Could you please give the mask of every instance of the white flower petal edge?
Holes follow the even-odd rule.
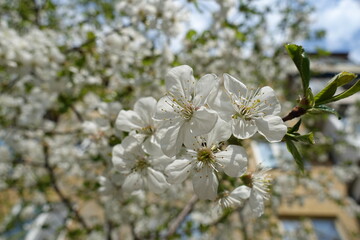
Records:
[[[127,110],[121,110],[116,120],[116,127],[120,130],[128,132],[134,129],[140,129],[145,125],[144,122],[136,112],[131,110],[125,111]]]
[[[269,142],[278,142],[282,140],[287,131],[287,127],[279,116],[268,115],[263,118],[257,119],[255,121],[258,128],[259,133],[263,135]]]
[[[171,126],[167,128],[163,128],[159,130],[159,136],[160,140],[161,148],[164,154],[170,157],[172,157],[176,155],[180,150],[184,141],[184,137],[185,133],[184,128],[182,125],[182,121],[177,121]]]
[[[229,122],[232,120],[231,116],[236,113],[236,112],[231,103],[230,104],[230,99],[224,88],[217,88],[219,89],[214,89],[209,95],[207,102],[211,109],[215,110],[218,114],[220,118],[227,122]]]
[[[146,124],[151,124],[153,123],[153,119],[152,118],[155,113],[156,109],[157,102],[155,98],[151,97],[143,97],[145,98],[140,98],[134,105],[134,110],[139,116]]]
[[[144,180],[140,173],[136,172],[132,172],[126,177],[122,186],[122,189],[126,192],[130,192],[145,188],[144,187]]]
[[[148,186],[149,190],[155,193],[162,193],[170,186],[167,182],[165,177],[164,174],[151,168],[148,168],[147,170],[146,183]]]
[[[223,74],[224,82],[224,86],[230,95],[234,95],[239,98],[242,96],[245,96],[247,92],[247,88],[246,87],[242,82],[238,80],[234,77],[228,74]]]
[[[216,75],[214,74],[208,74],[200,78],[196,84],[195,90],[194,99],[193,101],[195,106],[202,106],[205,104],[208,97],[210,93],[218,88],[219,84],[219,82]]]
[[[195,80],[193,76],[193,70],[190,66],[184,65],[176,67],[175,67],[169,70],[169,71],[166,76],[166,87],[169,92],[175,97],[180,99],[190,101],[191,99],[192,92],[194,91],[195,84]]]
[[[239,200],[239,201],[247,199],[250,197],[251,190],[252,189],[246,186],[241,186],[233,190],[230,194],[230,196],[234,198]]]
[[[194,112],[193,116],[189,122],[190,126],[190,131],[193,135],[194,136],[198,136],[210,132],[213,128],[217,120],[218,116],[214,111],[204,108],[200,108],[200,109],[195,112]]]
[[[174,183],[182,183],[190,174],[192,170],[191,161],[186,159],[178,159],[180,160],[176,160],[169,165],[165,170],[165,173],[168,177],[168,182],[173,184]]]
[[[232,119],[231,124],[232,122],[232,131],[234,136],[240,139],[247,139],[251,137],[256,133],[258,129],[253,120],[251,121],[247,121],[240,118],[236,118],[238,119]]]
[[[218,181],[217,177],[213,170],[210,166],[204,166],[204,167],[200,169],[194,173],[192,179],[193,187],[195,192],[199,198],[200,199],[204,199],[213,200],[217,197]]]
[[[246,172],[248,162],[247,160],[247,156],[244,148],[237,146],[233,145],[229,145],[226,149],[225,151],[221,151],[217,153],[215,153],[215,156],[219,163],[221,163],[223,167],[224,172],[228,175],[232,177],[238,177],[242,175]]]

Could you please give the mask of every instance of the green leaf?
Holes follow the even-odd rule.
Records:
[[[308,108],[310,107],[311,108],[315,106],[315,101],[314,96],[312,92],[311,88],[307,88],[306,92],[306,96],[305,94],[307,101],[308,99],[308,106],[305,107]]]
[[[188,31],[186,35],[186,39],[189,40],[193,40],[193,37],[196,36],[197,32],[194,30],[192,29]]]
[[[301,124],[301,118],[294,126],[288,129],[288,133],[293,133],[298,131]]]
[[[334,95],[338,87],[342,86],[350,82],[357,77],[355,74],[346,72],[341,72],[332,78],[327,84],[324,88],[324,89],[319,92],[315,97],[315,99],[316,105],[320,105],[329,102],[328,100]]]
[[[296,134],[287,133],[286,135],[293,140],[299,142],[311,144],[315,144],[314,137],[313,133],[311,132],[304,135]]]
[[[304,163],[303,159],[295,145],[291,139],[287,138],[286,139],[286,144],[287,148],[294,158],[297,165],[301,172],[304,173]]]
[[[246,39],[246,35],[243,33],[237,30],[236,31],[236,36],[235,34],[236,39],[240,40],[241,41],[245,41]]]
[[[335,96],[327,101],[326,103],[330,102],[334,102],[348,97],[360,91],[360,78],[352,87],[345,91]]]
[[[92,40],[96,38],[96,36],[94,32],[90,31],[88,31],[87,34],[87,38],[88,40]]]
[[[316,106],[308,110],[308,113],[312,114],[327,113],[333,114],[337,116],[339,120],[341,117],[336,110],[325,105],[318,105],[320,106]]]
[[[285,47],[287,49],[288,53],[292,59],[296,66],[300,74],[302,81],[302,83],[304,95],[306,95],[306,92],[309,86],[310,76],[310,62],[302,46],[297,45],[293,44],[286,44]]]

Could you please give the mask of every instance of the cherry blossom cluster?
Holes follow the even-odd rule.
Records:
[[[160,194],[167,190],[172,184],[182,184],[187,178],[191,179],[194,192],[200,199],[209,200],[217,200],[221,208],[235,207],[248,200],[252,210],[258,217],[264,212],[264,200],[269,198],[270,180],[266,170],[258,166],[255,171],[248,170],[248,159],[246,151],[242,146],[226,144],[232,135],[239,139],[248,139],[258,132],[270,142],[280,142],[287,131],[287,127],[279,116],[281,108],[273,89],[268,86],[256,89],[247,88],[241,81],[228,74],[224,74],[222,80],[213,74],[207,74],[196,81],[191,67],[183,65],[171,69],[166,76],[166,85],[167,93],[158,101],[152,97],[141,98],[134,104],[134,110],[121,110],[116,121],[117,129],[130,133],[122,142],[114,147],[112,159],[114,166],[118,172],[124,175],[122,186],[123,192],[131,192],[141,189]],[[218,192],[221,173],[233,178],[240,178],[243,184],[231,191]]]

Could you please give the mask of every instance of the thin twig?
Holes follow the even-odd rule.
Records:
[[[167,239],[173,235],[174,235],[176,231],[184,220],[189,214],[193,209],[194,206],[198,200],[198,198],[195,194],[189,201],[177,217],[173,220],[165,237]]]
[[[90,228],[87,225],[85,221],[80,214],[73,206],[69,198],[66,197],[63,193],[59,187],[54,171],[53,167],[51,165],[50,167],[49,158],[49,152],[48,145],[44,142],[43,147],[45,158],[44,157],[45,164],[44,162],[45,167],[48,172],[50,179],[51,186],[52,186],[57,194],[68,209],[70,213],[74,214],[75,219],[78,221],[86,232],[90,232]]]
[[[84,122],[84,120],[79,111],[72,105],[69,106],[70,108],[75,114],[77,118],[80,122]]]

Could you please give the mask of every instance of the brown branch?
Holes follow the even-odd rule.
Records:
[[[285,122],[301,116],[305,114],[310,106],[308,99],[306,97],[302,97],[300,100],[299,104],[290,111],[292,112],[289,113],[284,117],[281,119]]]
[[[135,231],[135,226],[134,222],[130,222],[131,233],[134,240],[141,240],[137,235]]]
[[[41,26],[40,18],[41,19],[40,13],[41,15],[42,6],[39,6],[36,1],[36,0],[31,1],[33,2],[34,7],[33,11],[34,9],[35,19],[35,23],[38,27],[42,27]]]
[[[78,110],[72,105],[69,106],[70,108],[75,114],[77,118],[80,122],[84,122],[84,120],[82,116]]]
[[[173,235],[174,235],[176,231],[180,225],[193,209],[194,206],[198,200],[198,198],[195,194],[189,201],[180,213],[171,223],[168,231],[165,237],[165,239],[167,239]]]
[[[23,159],[17,159],[12,161],[6,162],[5,160],[5,164],[6,163],[17,165],[20,164],[27,165],[32,167],[41,168],[46,168],[45,164],[37,162],[29,161],[27,161]]]
[[[301,116],[305,114],[306,113],[306,109],[305,109],[301,107],[297,106],[293,108],[291,112],[290,112],[284,117],[281,119],[285,122],[286,121],[288,121]]]
[[[65,196],[59,187],[54,171],[54,167],[50,166],[49,159],[49,151],[47,143],[43,143],[43,148],[45,157],[44,160],[45,161],[44,165],[49,174],[50,180],[51,185],[61,200],[67,208],[68,208],[69,212],[73,214],[75,218],[85,230],[86,232],[90,232],[91,231],[89,227],[87,225],[85,221],[77,210],[74,208],[70,199]]]

